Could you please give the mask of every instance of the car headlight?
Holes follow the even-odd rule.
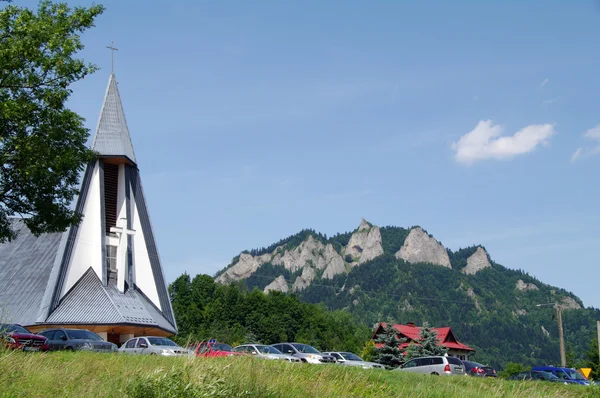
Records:
[[[93,348],[92,344],[88,343],[82,343],[79,347],[82,349],[91,349]]]
[[[174,351],[166,349],[163,349],[160,351],[161,355],[172,355]]]
[[[7,336],[6,339],[7,342],[13,344],[17,343],[16,342],[16,341],[13,337],[9,336]]]

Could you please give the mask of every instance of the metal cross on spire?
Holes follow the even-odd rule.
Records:
[[[114,47],[114,43],[115,42],[111,41],[111,45],[105,47],[111,50],[111,71],[114,75],[114,52],[119,50],[119,49]]]

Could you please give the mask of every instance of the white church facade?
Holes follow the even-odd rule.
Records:
[[[114,73],[111,73],[92,149],[97,153],[97,158],[88,164],[83,177],[76,208],[83,216],[82,222],[63,233],[33,236],[19,219],[12,220],[13,228],[18,231],[17,239],[0,245],[0,322],[20,324],[35,332],[51,327],[85,328],[94,331],[107,340],[118,344],[138,335],[169,336],[178,333],[143,191],[139,172]]]

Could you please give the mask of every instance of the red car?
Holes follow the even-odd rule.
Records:
[[[0,324],[0,343],[2,343],[8,348],[13,349],[17,349],[25,351],[48,351],[49,347],[48,340],[44,337],[39,335],[33,334],[25,328],[16,324]]]
[[[223,343],[216,342],[211,340],[211,341],[194,344],[188,347],[188,349],[193,350],[196,356],[205,357],[217,357],[238,356],[242,354],[234,352],[231,346],[227,344]]]

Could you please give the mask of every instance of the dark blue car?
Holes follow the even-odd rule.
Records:
[[[578,372],[575,369],[569,368],[558,367],[550,366],[533,367],[532,370],[540,371],[544,371],[552,374],[558,378],[560,382],[572,384],[590,385],[590,382]]]

